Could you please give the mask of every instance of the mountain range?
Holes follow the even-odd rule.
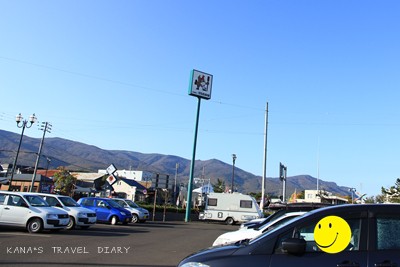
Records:
[[[105,150],[95,146],[56,137],[57,138],[45,138],[38,168],[47,169],[55,169],[60,166],[65,166],[69,171],[96,172],[100,169],[106,169],[110,164],[114,164],[117,169],[128,169],[154,172],[174,177],[177,170],[177,182],[187,184],[189,176],[191,161],[182,157],[152,153],[148,154],[130,151],[116,150]],[[194,177],[203,178],[215,185],[218,179],[224,181],[227,186],[231,185],[232,173],[232,166],[217,159],[196,160],[195,164]],[[20,134],[0,130],[0,164],[13,164],[20,139]],[[41,139],[24,135],[19,153],[17,165],[34,167]],[[261,192],[261,177],[235,167],[235,187],[241,193]],[[317,189],[317,178],[306,174],[287,177],[286,187],[287,197],[295,191],[300,192],[306,189]],[[334,182],[319,180],[319,188],[340,196],[349,196],[349,187],[339,186]],[[266,182],[266,193],[271,197],[276,197],[282,195],[282,183],[279,178],[267,177]],[[175,164],[179,164],[178,170]]]

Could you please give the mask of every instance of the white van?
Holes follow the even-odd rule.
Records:
[[[207,220],[222,221],[226,223],[231,225],[239,222],[243,222],[248,221],[254,219],[262,218],[263,214],[259,206],[254,198],[248,195],[243,194],[234,192],[236,193],[208,193],[204,211],[200,213],[199,218],[201,220]]]
[[[95,224],[97,220],[97,217],[95,212],[89,209],[83,207],[75,201],[75,200],[68,196],[51,194],[41,193],[36,193],[41,197],[51,206],[60,208],[68,212],[70,219],[69,223],[67,226],[67,230],[73,229],[77,226],[83,229],[86,229]]]
[[[0,191],[0,225],[3,226],[22,227],[27,229],[31,233],[41,232],[43,230],[54,230],[65,229],[69,222],[69,217],[68,213],[60,209],[50,207],[41,197],[34,193],[22,192]]]

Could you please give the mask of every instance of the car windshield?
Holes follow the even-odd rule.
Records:
[[[60,197],[59,199],[63,204],[64,205],[68,207],[78,207],[80,206],[75,200],[70,197]]]
[[[116,208],[120,208],[124,207],[116,202],[117,201],[112,200],[108,199],[110,200],[107,200],[107,202],[111,207]]]
[[[135,208],[140,208],[137,204],[130,200],[125,200],[125,201],[130,207]]]
[[[38,207],[49,207],[48,203],[41,198],[41,197],[33,195],[28,195],[26,196],[25,197],[27,201],[28,201],[31,206]]]

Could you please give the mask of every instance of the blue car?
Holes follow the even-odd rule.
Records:
[[[123,224],[128,224],[132,220],[132,216],[131,212],[125,209],[119,204],[113,200],[108,198],[90,197],[85,197],[78,200],[79,204],[84,207],[92,210],[96,212],[98,222],[106,222],[112,224],[110,225],[114,225],[119,222]]]

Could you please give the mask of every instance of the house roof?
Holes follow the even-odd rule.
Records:
[[[93,181],[104,176],[104,174],[100,173],[85,173],[75,172],[71,172],[71,176],[72,175],[78,179],[76,180],[87,181]]]
[[[44,175],[42,176],[53,177],[57,172],[58,174],[59,170],[37,170],[37,174]]]
[[[137,190],[143,190],[147,188],[145,187],[136,181],[131,179],[124,178],[120,178],[118,179],[124,182],[133,187],[136,187]]]

